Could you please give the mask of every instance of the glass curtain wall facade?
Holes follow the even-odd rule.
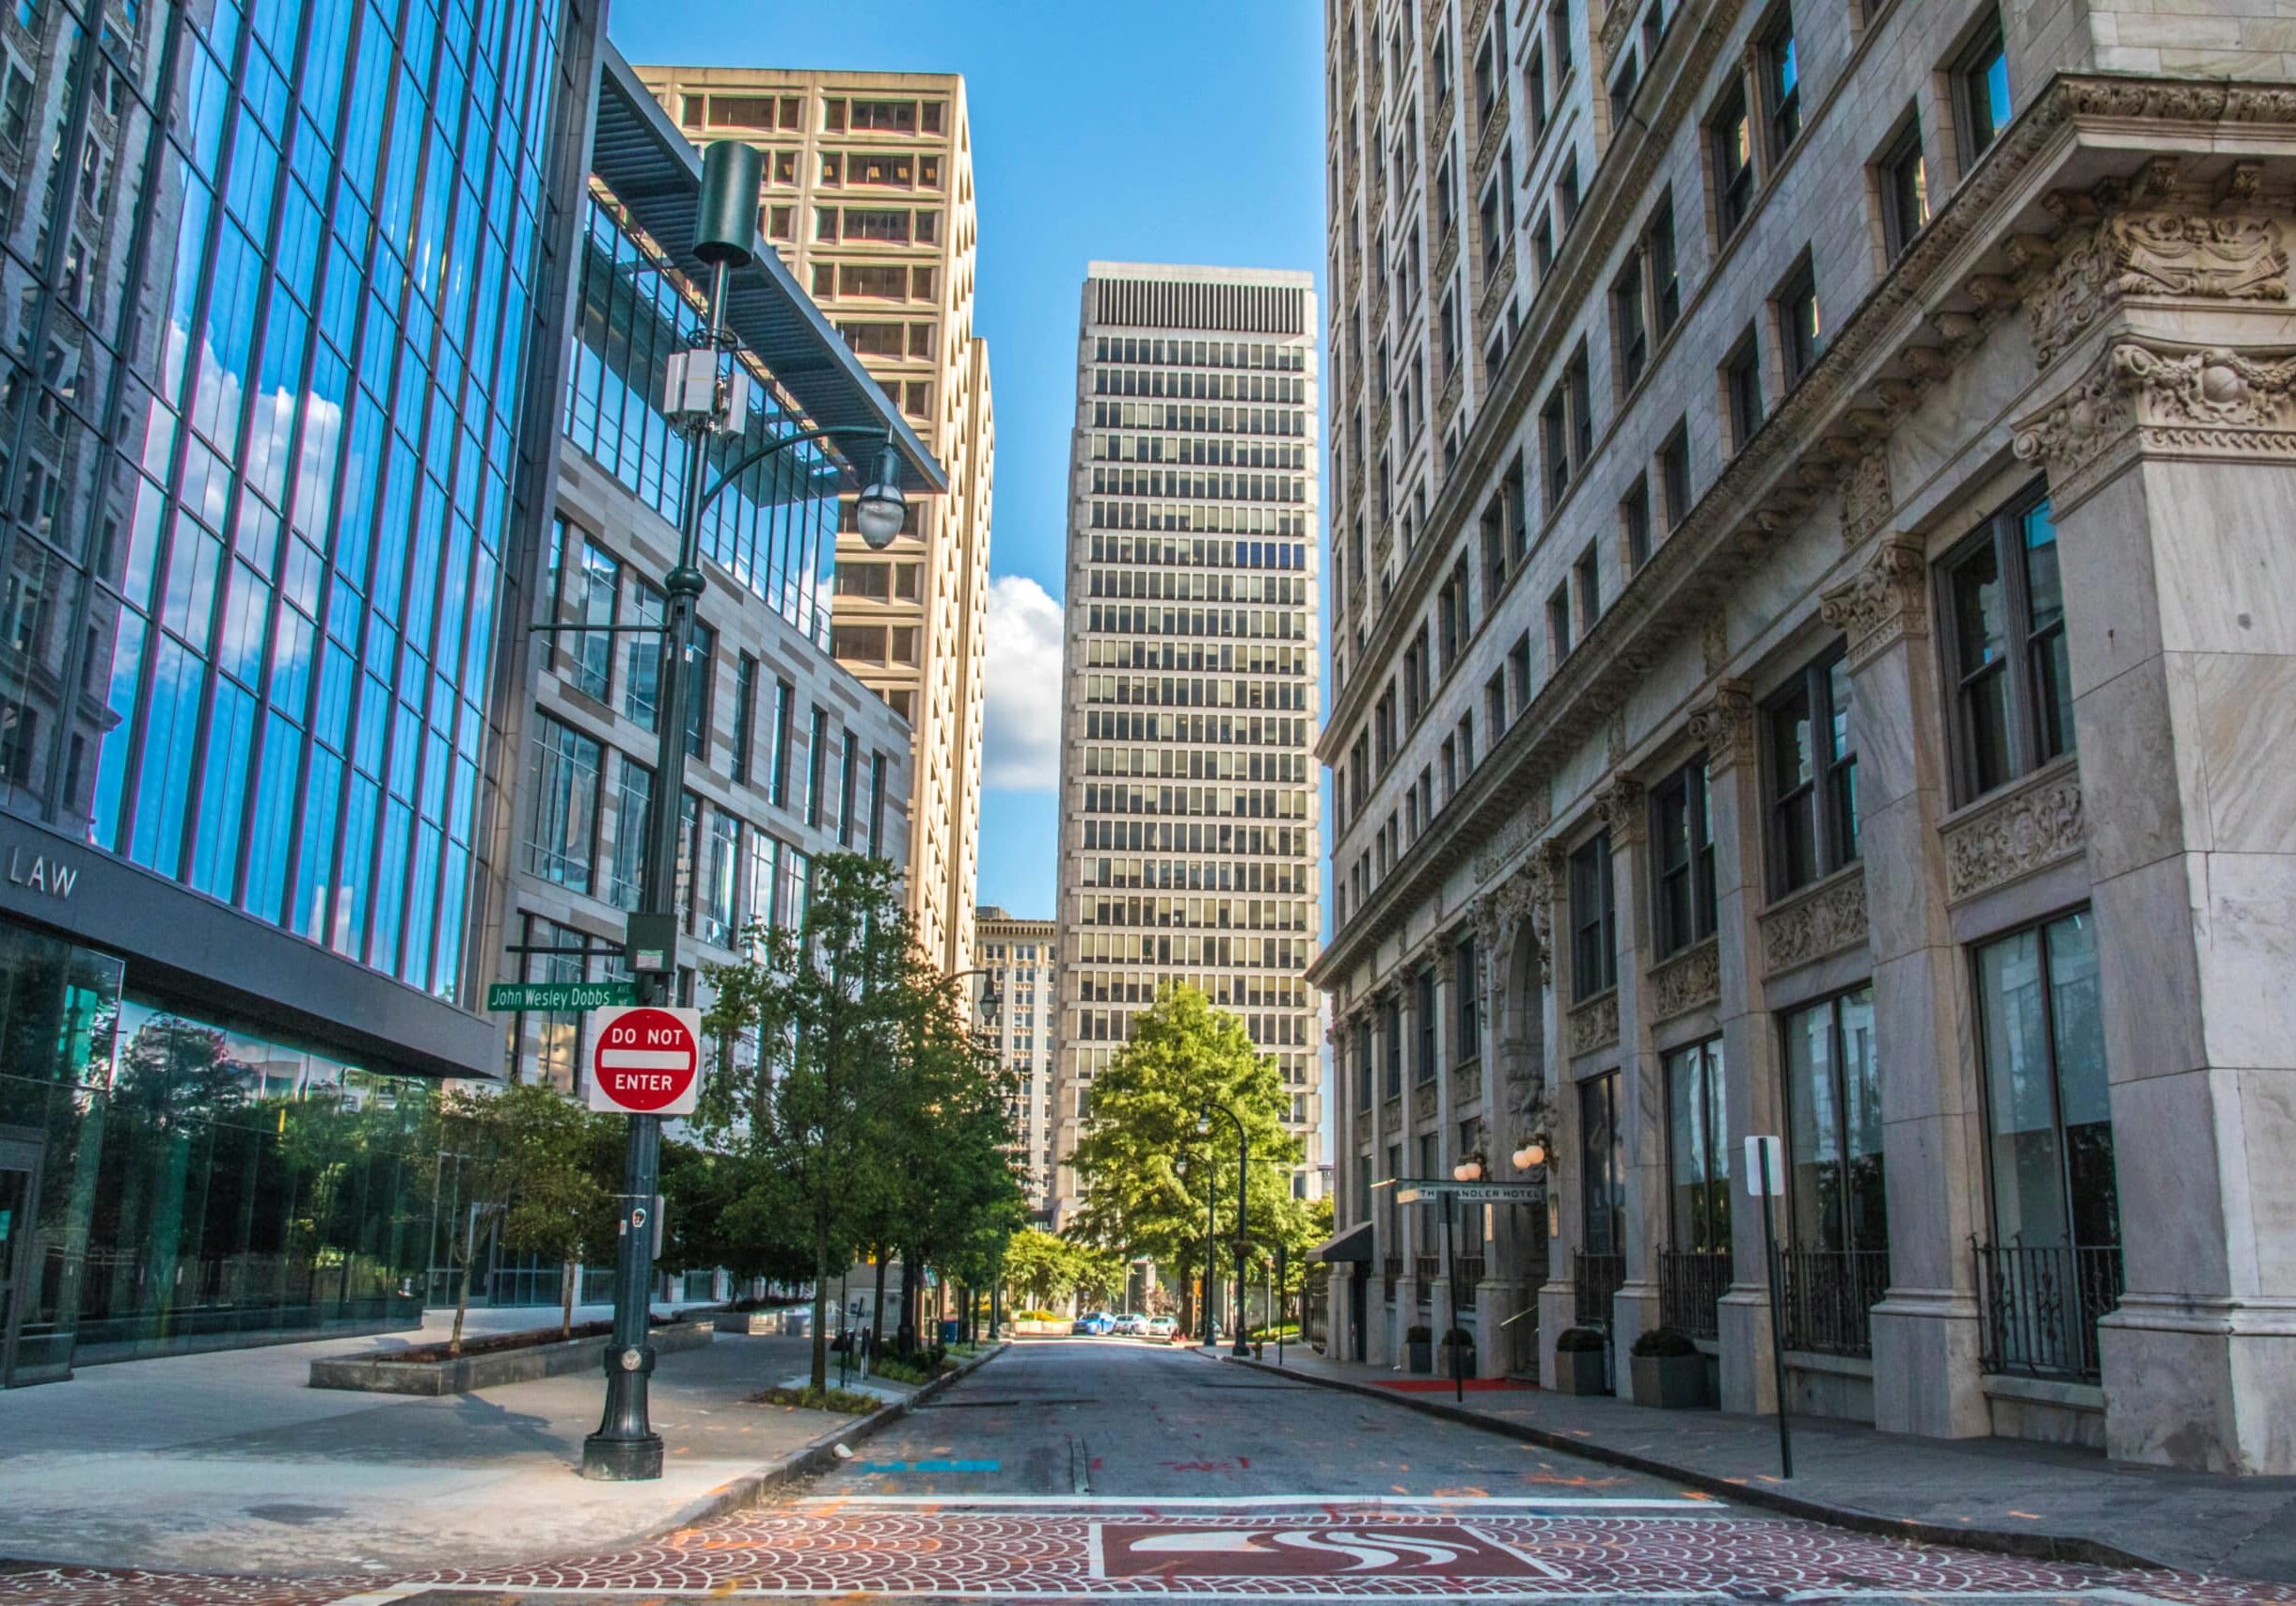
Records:
[[[567,43],[595,27],[548,0],[40,1],[0,12],[0,810],[87,847],[106,883],[150,898],[155,944],[175,909],[313,950],[313,973],[404,983],[408,1009],[457,1019],[478,858],[499,594],[513,518],[522,390],[539,307],[551,151]],[[33,1201],[4,1247],[0,1381],[37,1381],[90,1360],[412,1313],[425,1261],[434,1167],[419,1131],[428,1085],[269,1025],[171,1009],[197,987],[181,972],[11,924],[0,928],[0,983],[10,1052],[0,1073],[0,1187]],[[102,920],[84,879],[78,902],[53,904],[57,926]],[[217,940],[217,977],[252,962]]]
[[[1090,1083],[1128,1041],[1133,1016],[1169,984],[1186,981],[1241,1018],[1256,1045],[1275,1060],[1292,1101],[1290,1126],[1306,1143],[1294,1193],[1320,1185],[1320,1032],[1317,999],[1303,977],[1320,940],[1317,782],[1310,752],[1318,713],[1314,307],[1306,274],[1095,263],[1084,291],[1067,602],[1059,897],[1064,996],[1054,1146],[1064,1162],[1088,1119]],[[1066,1165],[1054,1173],[1056,1209],[1073,1193]]]

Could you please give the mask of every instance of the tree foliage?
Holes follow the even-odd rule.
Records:
[[[1250,1246],[1285,1242],[1294,1253],[1310,1242],[1306,1207],[1291,1197],[1291,1172],[1301,1157],[1300,1141],[1283,1127],[1291,1106],[1275,1059],[1257,1051],[1238,1016],[1214,1008],[1199,990],[1181,984],[1162,991],[1151,1008],[1134,1016],[1131,1040],[1094,1081],[1091,1107],[1072,1161],[1083,1195],[1074,1228],[1078,1238],[1126,1257],[1148,1256],[1184,1278],[1205,1266],[1208,1215],[1213,1228],[1215,1270],[1232,1255],[1239,1157],[1237,1121],[1249,1138],[1245,1235]]]

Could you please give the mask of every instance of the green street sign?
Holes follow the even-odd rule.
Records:
[[[634,983],[624,981],[558,983],[497,983],[489,986],[486,1007],[493,1011],[545,1010],[564,1010],[632,1005],[636,1002]]]

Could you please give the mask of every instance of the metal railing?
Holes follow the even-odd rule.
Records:
[[[1783,1349],[1855,1357],[1872,1356],[1870,1311],[1884,1296],[1890,1278],[1887,1250],[1838,1250],[1820,1248],[1781,1248],[1777,1253]]]
[[[1475,1288],[1483,1280],[1486,1274],[1486,1261],[1483,1255],[1463,1255],[1456,1258],[1456,1285],[1463,1295]]]
[[[1718,1340],[1718,1302],[1732,1280],[1732,1262],[1728,1251],[1667,1251],[1660,1252],[1658,1264],[1661,1318],[1664,1323],[1694,1338]]]
[[[1984,1372],[2096,1383],[2101,1381],[2098,1320],[2116,1307],[2124,1287],[2122,1251],[2118,1246],[2073,1247],[1988,1246],[1972,1241],[1981,1323],[1981,1364]]]
[[[1395,1298],[1396,1285],[1401,1275],[1401,1258],[1398,1255],[1388,1255],[1384,1258],[1382,1277],[1384,1299],[1391,1304]]]
[[[1433,1254],[1418,1254],[1414,1256],[1414,1278],[1423,1285],[1432,1281],[1441,1275],[1441,1257]]]
[[[1607,1329],[1611,1322],[1612,1299],[1625,1280],[1623,1255],[1574,1251],[1574,1321],[1578,1325]]]

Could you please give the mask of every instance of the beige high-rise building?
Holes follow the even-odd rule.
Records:
[[[1058,898],[1063,1018],[1053,1094],[1055,1215],[1074,1202],[1075,1178],[1067,1162],[1088,1118],[1091,1082],[1128,1041],[1132,1018],[1167,983],[1187,981],[1242,1018],[1257,1046],[1278,1061],[1305,1153],[1293,1185],[1302,1198],[1320,1192],[1321,1126],[1318,1003],[1304,976],[1320,939],[1318,794],[1310,750],[1318,714],[1316,309],[1311,278],[1304,272],[1093,262],[1083,291],[1067,575]]]
[[[1024,1188],[1030,1208],[1042,1212],[1048,1203],[1053,1153],[1049,1118],[1056,1003],[1055,925],[1053,920],[1018,917],[992,904],[977,909],[974,933],[981,969],[969,984],[976,1007],[992,980],[1000,1002],[994,1021],[987,1024],[996,1036],[1000,1058],[1016,1076],[1013,1154],[1025,1169]]]
[[[921,941],[930,961],[952,972],[973,964],[973,909],[977,877],[987,599],[994,438],[987,345],[974,331],[975,215],[965,86],[961,75],[641,66],[638,74],[694,142],[739,137],[767,153],[759,223],[767,237],[949,473],[949,493],[913,502],[910,528],[884,553],[868,550],[847,517],[838,540],[831,647],[837,660],[910,722],[915,755],[908,893]]]

